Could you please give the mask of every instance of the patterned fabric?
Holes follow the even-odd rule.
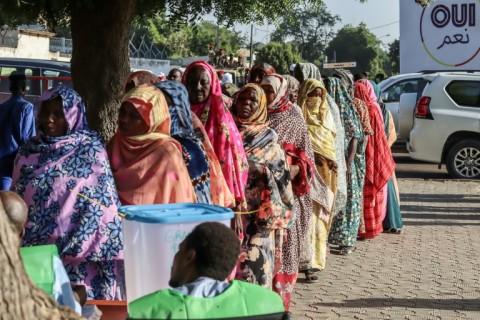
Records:
[[[302,262],[302,268],[308,268],[311,264],[312,251],[311,246],[309,228],[313,210],[312,197],[311,197],[314,172],[314,165],[313,152],[307,129],[300,108],[292,104],[286,99],[282,99],[286,103],[282,105],[273,103],[267,106],[270,119],[270,127],[277,132],[279,140],[290,159],[291,165],[298,165],[300,169],[299,173],[292,181],[294,196],[293,214],[295,218],[295,222],[291,228],[285,231],[285,240],[282,247],[282,262],[281,269],[275,274],[273,282],[275,291],[281,295],[286,309],[288,310],[291,296],[298,274],[298,270]],[[287,85],[286,81],[278,75],[273,75],[268,77],[279,77],[281,85],[276,92],[277,96],[280,94],[288,96]],[[327,187],[319,184],[317,192],[319,201],[327,201]],[[322,202],[318,210],[325,210],[329,205]]]
[[[268,116],[265,95],[260,87],[254,84],[247,84],[239,93],[239,97],[244,90],[252,89],[256,91],[259,102],[259,108],[250,118],[246,119],[235,117],[244,145],[246,154],[251,166],[246,192],[247,200],[247,211],[259,210],[256,215],[257,223],[262,227],[276,229],[290,227],[293,223],[292,217],[293,195],[290,178],[290,168],[284,151],[278,141],[278,137],[275,131],[268,127]]]
[[[271,289],[274,273],[281,268],[281,254],[283,238],[283,229],[287,228],[293,224],[292,210],[293,204],[293,193],[291,185],[289,166],[285,153],[278,141],[278,137],[275,131],[268,127],[268,118],[265,95],[262,89],[254,84],[247,84],[239,93],[237,97],[241,96],[242,92],[249,89],[256,90],[259,102],[259,106],[256,112],[248,119],[235,117],[236,122],[243,140],[245,149],[249,162],[250,173],[245,193],[247,198],[247,211],[259,210],[256,214],[242,215],[242,219],[244,231],[244,238],[242,244],[242,254],[243,258],[237,270],[237,277],[251,281]]]
[[[352,104],[355,109],[356,110],[359,117],[360,122],[362,126],[362,129],[365,135],[371,135],[373,134],[373,130],[370,124],[370,119],[367,105],[361,100],[355,97],[352,101]]]
[[[42,129],[38,128],[37,135],[20,148],[14,169],[12,190],[22,196],[28,207],[28,218],[25,228],[23,246],[52,244],[56,244],[62,261],[73,284],[81,284],[86,286],[89,299],[104,299],[111,300],[116,298],[117,287],[122,287],[118,282],[123,265],[123,239],[120,219],[116,214],[119,203],[114,181],[107,156],[101,138],[94,132],[88,130],[85,114],[85,107],[79,95],[73,90],[65,86],[61,86],[44,93],[40,99],[40,103],[59,96],[62,100],[63,110],[68,127],[64,136],[48,137],[44,135]]]
[[[249,77],[248,82],[253,82],[253,79],[250,79],[250,77],[255,70],[261,70],[264,74],[264,76],[268,76],[276,73],[276,70],[270,64],[266,63],[259,63],[261,64],[254,65],[251,69],[249,73]]]
[[[359,234],[359,238],[373,238],[379,235],[383,231],[382,222],[383,218],[382,208],[385,197],[383,191],[384,187],[394,172],[395,164],[387,140],[384,129],[383,120],[376,102],[376,98],[372,98],[370,94],[370,89],[360,81],[355,82],[355,96],[366,103],[369,111],[370,121],[374,134],[369,137],[366,148],[366,175],[364,189],[364,221],[365,225],[360,227]]]
[[[161,80],[149,70],[138,70],[133,72],[127,77],[127,78],[125,82],[126,91],[129,91],[131,88],[136,87],[143,84],[152,84],[152,85],[157,83]]]
[[[298,106],[302,109],[305,121],[308,129],[314,152],[331,161],[336,161],[335,146],[336,127],[327,101],[326,99],[327,93],[326,89],[322,82],[314,79],[308,79],[303,84],[299,93]],[[318,88],[322,88],[322,98],[312,97],[308,97],[308,94]]]
[[[306,79],[315,79],[319,81],[323,81],[322,80],[321,74],[317,66],[312,63],[297,63],[296,68],[295,66],[296,71],[300,71],[300,75],[295,74],[296,79],[301,82],[308,80]]]
[[[215,152],[216,156],[220,161],[225,179],[231,191],[234,195],[237,203],[244,203],[245,199],[244,189],[248,178],[248,164],[240,135],[226,104],[224,100],[230,100],[231,105],[231,99],[227,97],[222,97],[220,82],[213,67],[204,61],[196,61],[189,65],[185,71],[181,82],[186,85],[191,70],[195,68],[201,68],[207,72],[210,81],[211,89],[208,99],[204,102],[200,104],[192,104],[190,109],[201,119]]]
[[[288,86],[288,93],[291,94],[291,93],[299,90],[300,88],[300,84],[298,80],[294,77],[289,75],[283,75],[283,78],[285,78],[287,82]]]
[[[342,84],[338,78],[328,78],[328,83],[327,88],[331,97],[334,99],[340,111],[345,132],[345,157],[348,158],[348,152],[350,143],[353,139],[357,139],[357,149],[354,157],[349,169],[350,171],[350,178],[347,182],[347,202],[344,210],[341,210],[339,214],[334,218],[329,235],[329,242],[341,246],[354,246],[356,242],[360,222],[363,188],[363,184],[362,180],[364,177],[363,173],[364,169],[362,158],[364,158],[364,142],[365,138],[360,120],[356,111],[352,104],[352,99],[349,95],[346,87]]]
[[[192,123],[194,128],[195,136],[201,141],[209,163],[210,182],[211,198],[213,204],[224,207],[235,207],[235,198],[230,190],[223,174],[221,165],[214,151],[213,147],[200,119],[192,112]]]
[[[211,204],[210,175],[209,164],[205,150],[201,140],[193,134],[194,132],[190,107],[187,90],[182,84],[176,81],[169,80],[160,82],[156,86],[169,96],[172,102],[169,106],[169,110],[171,118],[171,125],[170,132],[171,136],[181,144],[182,148],[182,155],[188,171],[195,193],[198,202],[201,203]]]
[[[144,135],[129,137],[122,136],[121,132],[117,131],[108,144],[107,148],[120,199],[123,205],[144,204],[154,204],[188,202],[195,202],[196,198],[188,172],[182,157],[180,144],[170,136],[170,116],[165,98],[162,92],[152,85],[144,84],[132,89],[124,96],[123,101],[131,102],[149,127],[148,132]]]
[[[286,80],[279,75],[275,74],[266,77],[262,79],[261,85],[271,85],[276,94],[275,98],[268,106],[268,112],[269,114],[286,111],[291,108],[292,104],[289,100],[289,95],[288,84]]]

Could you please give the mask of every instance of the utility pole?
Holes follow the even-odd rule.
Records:
[[[251,25],[250,45],[250,60],[249,65],[250,69],[252,67],[253,59],[253,22]]]

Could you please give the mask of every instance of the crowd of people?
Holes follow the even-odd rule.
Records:
[[[71,88],[61,86],[46,91],[40,98],[34,115],[33,106],[21,98],[25,88],[25,75],[11,75],[12,98],[0,106],[0,160],[2,189],[16,192],[28,206],[28,217],[24,227],[22,246],[55,244],[72,285],[85,285],[88,299],[124,299],[122,223],[117,213],[118,206],[194,202],[230,207],[237,214],[231,225],[241,243],[237,264],[229,277],[253,283],[278,292],[287,311],[298,274],[305,274],[305,282],[319,282],[328,254],[348,255],[353,253],[358,240],[373,239],[383,232],[400,233],[403,227],[391,148],[396,138],[391,115],[381,102],[377,85],[361,74],[355,75],[344,69],[336,69],[331,77],[322,77],[318,68],[310,63],[297,63],[291,75],[279,75],[272,66],[265,63],[254,66],[250,71],[247,84],[228,96],[222,93],[221,82],[214,67],[204,61],[195,61],[183,71],[175,68],[164,82],[149,71],[135,71],[126,79],[116,133],[105,146],[99,135],[88,127],[85,106],[80,95]]]

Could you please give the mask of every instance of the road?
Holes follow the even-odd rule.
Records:
[[[414,160],[410,158],[404,144],[395,144],[392,150],[395,161],[397,165],[396,168],[396,172],[397,178],[412,178],[435,179],[449,179],[449,177],[445,165],[442,165],[442,169],[438,169],[438,164],[427,163],[419,161]]]
[[[299,278],[292,297],[291,311],[293,319],[427,319],[480,319],[480,260],[478,256],[480,249],[480,181],[449,180],[445,168],[439,171],[436,165],[410,160],[407,154],[399,148],[395,148],[394,155],[397,162],[397,173],[401,196],[401,206],[404,223],[403,234],[383,234],[372,240],[358,242],[356,251],[349,256],[327,255],[327,268],[320,273],[320,282],[311,284],[305,283],[303,273]]]

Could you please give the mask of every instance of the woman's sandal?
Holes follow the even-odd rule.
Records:
[[[352,253],[356,250],[356,247],[352,246],[347,246],[343,247],[340,247],[339,251],[338,252],[339,255],[344,255],[344,256],[348,255]]]
[[[402,229],[390,228],[385,230],[384,231],[384,232],[389,233],[396,234],[400,234],[402,233]]]
[[[304,271],[305,275],[305,282],[309,283],[313,283],[318,282],[319,278],[317,274],[314,270],[310,269]]]

